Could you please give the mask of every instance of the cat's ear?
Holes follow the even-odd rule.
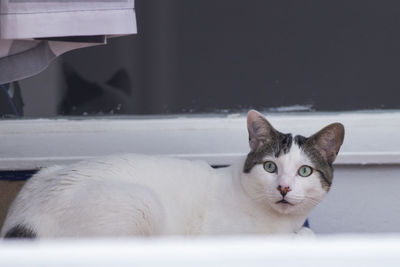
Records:
[[[277,132],[267,120],[258,112],[254,110],[250,110],[247,115],[247,125],[249,136],[249,144],[252,152],[258,149],[261,145],[272,141]]]
[[[115,73],[111,78],[111,79],[106,82],[109,85],[114,87],[119,90],[120,90],[126,94],[127,95],[131,95],[132,88],[129,76],[126,70],[125,69],[121,69]]]
[[[344,139],[345,131],[344,126],[340,123],[334,123],[325,127],[318,132],[313,135],[308,139],[312,146],[314,146],[320,153],[329,164],[332,164],[336,158]]]

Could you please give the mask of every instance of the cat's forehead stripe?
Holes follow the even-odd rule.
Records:
[[[284,154],[288,153],[290,151],[293,141],[293,139],[292,134],[282,134],[281,136],[281,140],[282,141],[278,142],[278,148],[276,149],[275,156],[277,157],[283,153]]]

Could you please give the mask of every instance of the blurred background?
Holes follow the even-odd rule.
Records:
[[[400,105],[397,95],[400,87],[400,1],[327,1],[307,0],[303,1],[259,0],[168,0],[135,0],[138,34],[112,39],[108,45],[81,49],[70,52],[58,58],[41,74],[21,81],[15,87],[14,105],[22,110],[17,114],[29,117],[43,117],[81,115],[215,113],[237,112],[253,108],[261,110],[281,112],[290,111],[333,111],[379,109],[398,109]],[[15,110],[6,102],[0,104],[2,116],[15,116]]]

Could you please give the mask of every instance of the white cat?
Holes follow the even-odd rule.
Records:
[[[344,139],[344,128],[339,122],[330,125],[308,138],[277,132],[260,113],[253,110],[248,113],[247,120],[251,152],[241,161],[230,167],[214,169],[206,163],[165,157],[138,155],[133,154],[107,157],[89,160],[66,166],[59,166],[43,169],[28,181],[11,206],[1,233],[2,237],[66,237],[184,235],[202,235],[296,233],[301,230],[310,211],[327,194],[333,178],[332,164]]]

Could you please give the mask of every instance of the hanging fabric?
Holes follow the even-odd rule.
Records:
[[[52,59],[70,50],[96,45],[107,44],[107,38],[137,33],[134,0],[0,0],[0,85],[8,83],[32,76],[40,72],[46,68]]]

